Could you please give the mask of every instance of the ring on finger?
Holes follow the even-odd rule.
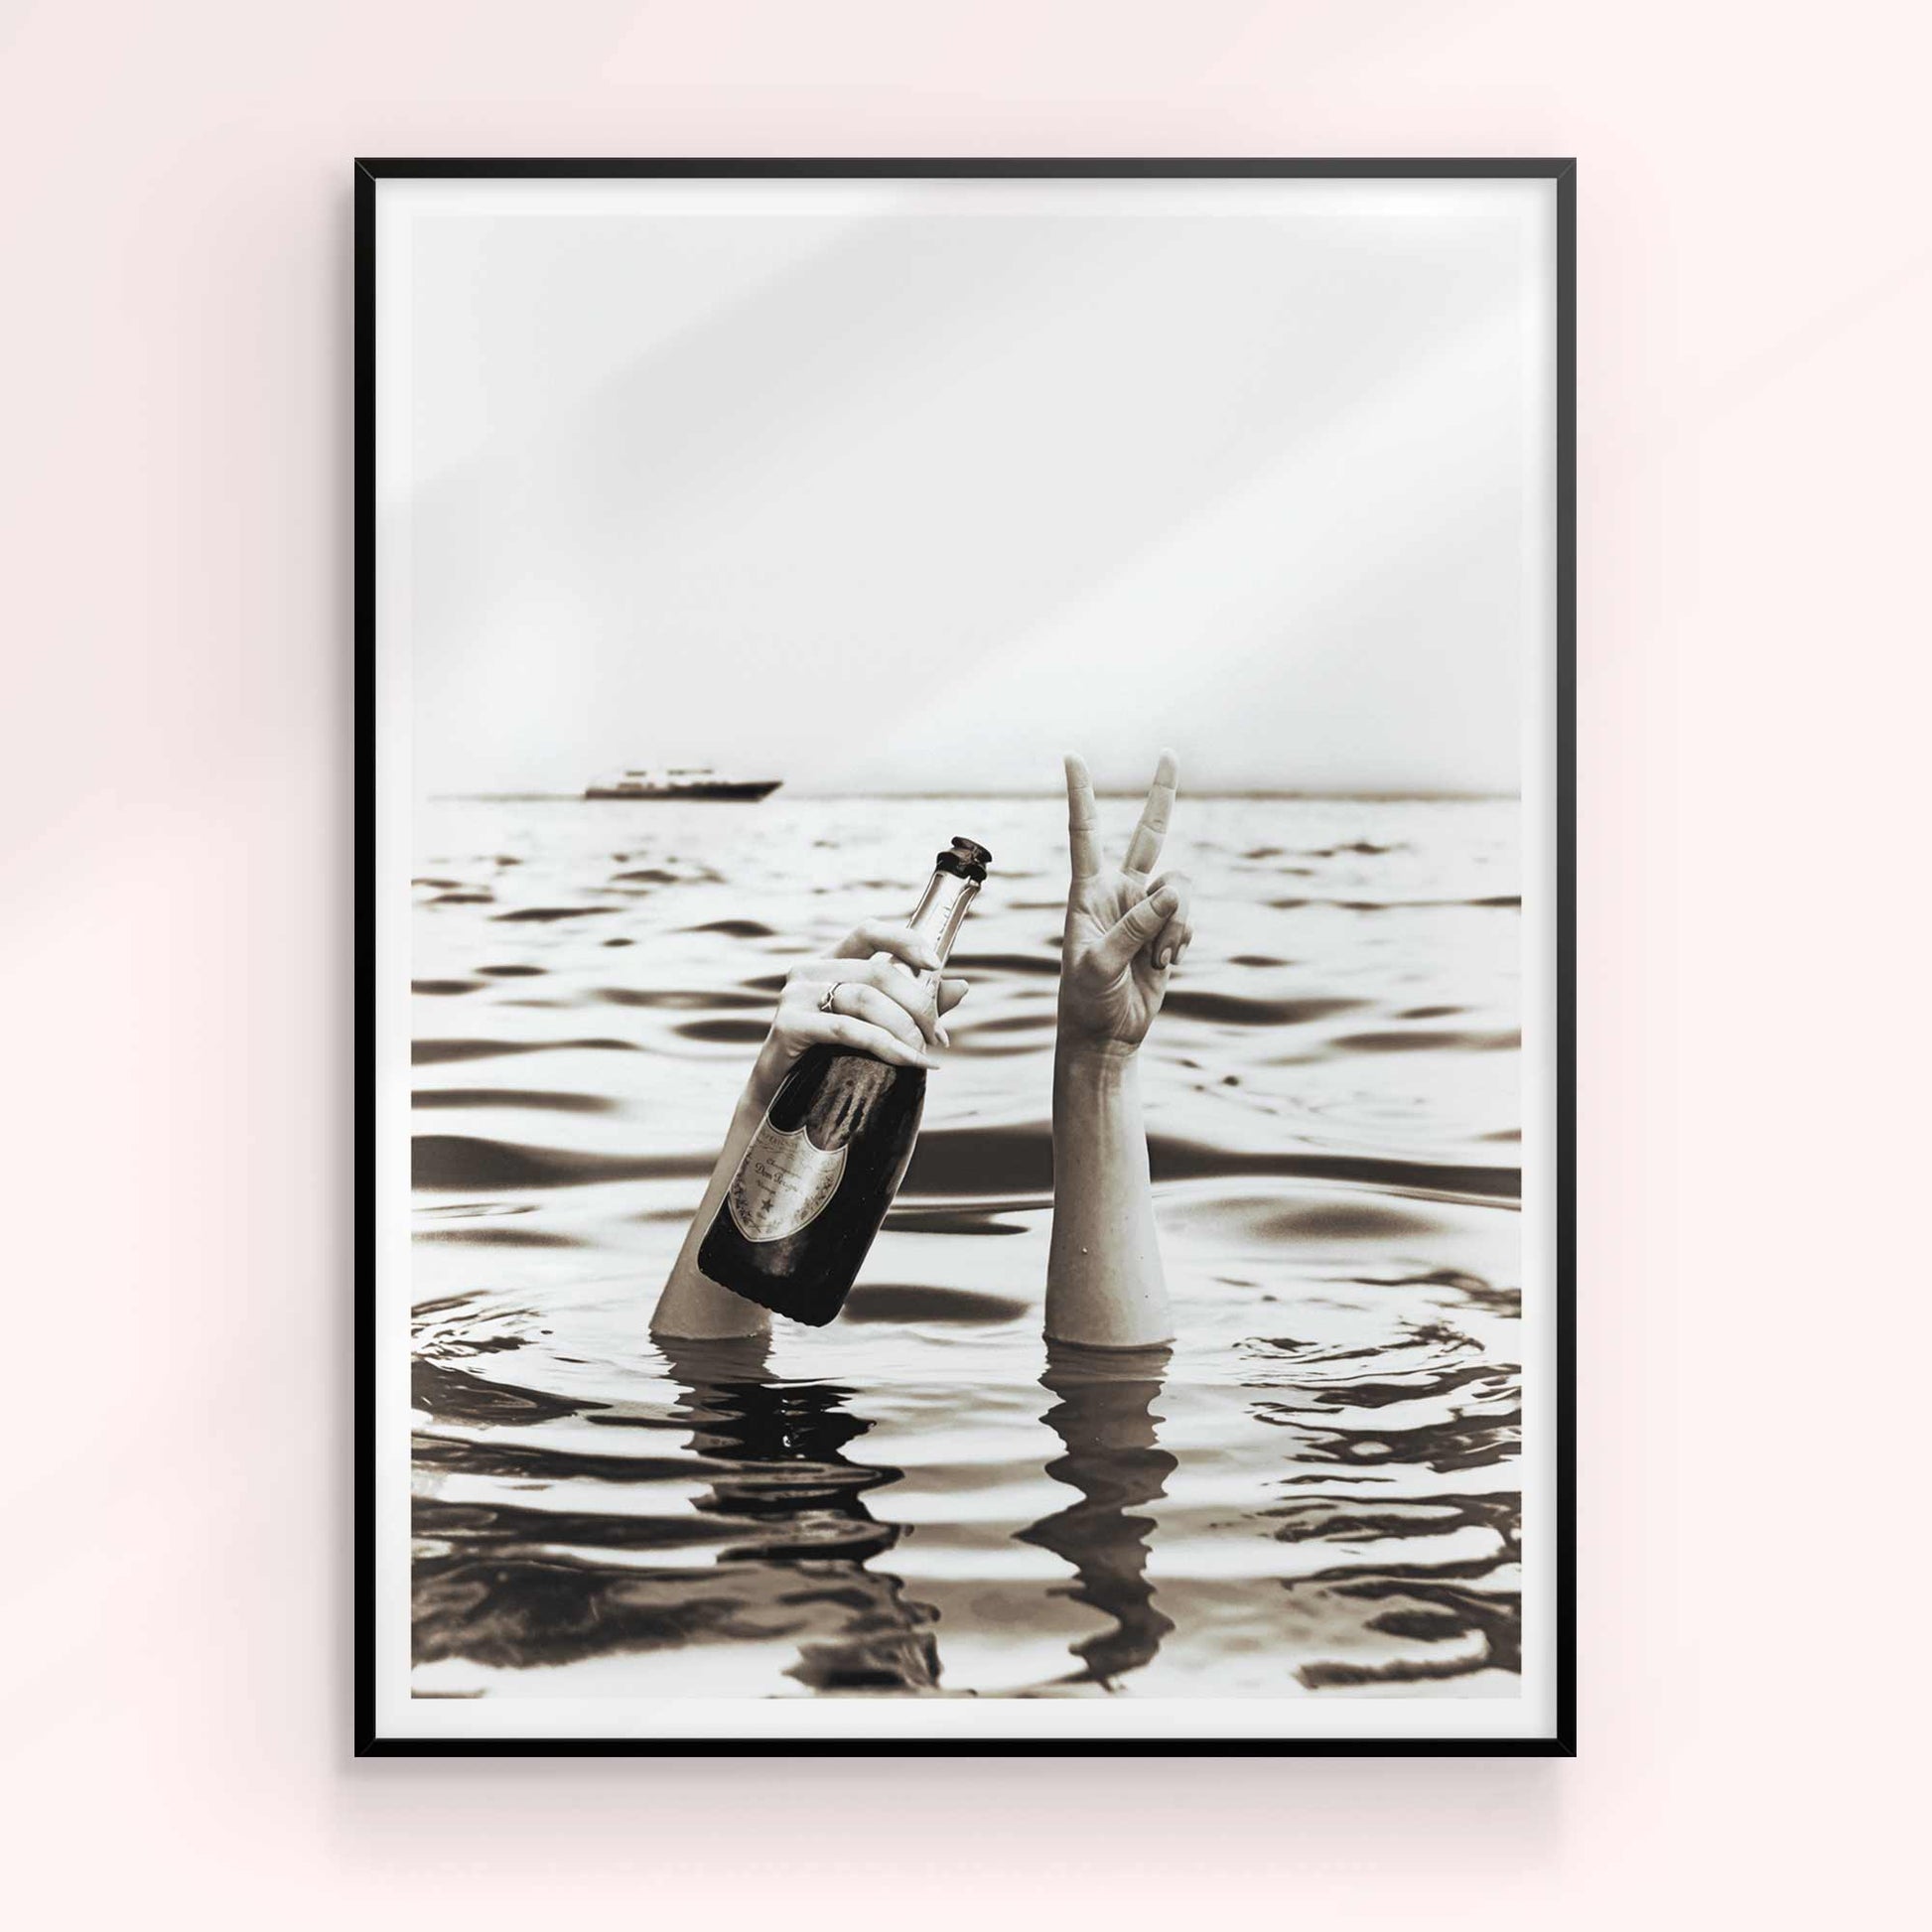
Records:
[[[836,1012],[835,1000],[845,982],[835,981],[828,987],[817,1003],[818,1010],[823,1013],[832,1013]]]

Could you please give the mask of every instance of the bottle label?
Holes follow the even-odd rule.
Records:
[[[803,1123],[790,1133],[776,1128],[768,1118],[759,1125],[726,1196],[732,1217],[745,1239],[752,1242],[770,1242],[797,1233],[820,1215],[835,1195],[846,1166],[847,1148],[824,1152],[812,1144]]]

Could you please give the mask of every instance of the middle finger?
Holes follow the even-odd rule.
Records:
[[[1156,775],[1128,849],[1123,869],[1131,874],[1148,875],[1159,860],[1174,801],[1177,779],[1177,759],[1170,749],[1161,753]]]
[[[830,1011],[868,1022],[891,1033],[913,1048],[922,1048],[927,1038],[934,1037],[920,1025],[918,1016],[878,987],[857,979],[841,982],[831,1002]]]
[[[944,1039],[937,1022],[936,1004],[937,984],[934,975],[912,976],[885,958],[874,958],[852,969],[844,970],[833,976],[849,983],[865,983],[907,1013],[928,1039]]]

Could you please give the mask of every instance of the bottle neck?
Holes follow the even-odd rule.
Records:
[[[978,883],[942,867],[934,871],[909,921],[914,930],[933,946],[942,964],[948,959],[964,917],[979,890]]]

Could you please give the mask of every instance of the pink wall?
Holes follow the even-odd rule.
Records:
[[[1265,1913],[1290,1922],[1483,1926],[1893,1921],[1916,1741],[1904,1697],[1923,1647],[1920,1393],[1924,1244],[1897,1220],[1923,1083],[1922,828],[1926,379],[1932,287],[1923,192],[1925,32],[1899,4],[1333,0],[1329,4],[848,0],[515,0],[177,1],[19,0],[0,25],[6,582],[5,942],[8,1432],[5,1484],[8,1878],[44,1888],[34,1924],[176,1907],[204,1924],[510,1925],[590,1911],[660,1922],[754,1897],[807,1925],[872,1908],[973,1927],[1011,1910]],[[346,1742],[349,974],[348,158],[355,153],[1573,153],[1581,156],[1584,727],[1584,1754],[1578,1762],[796,1766],[350,1763]]]

